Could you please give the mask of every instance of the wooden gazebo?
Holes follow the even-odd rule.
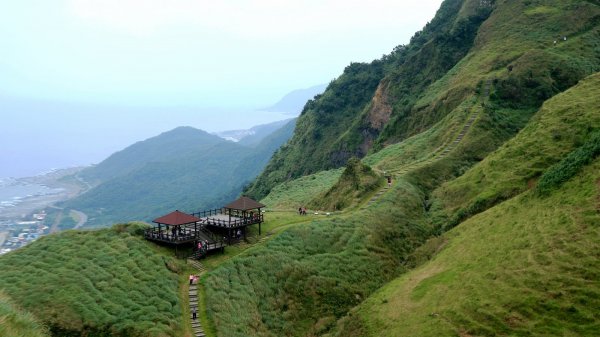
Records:
[[[176,251],[180,244],[193,244],[194,250],[198,243],[203,241],[206,251],[220,250],[223,251],[225,243],[222,237],[217,236],[213,233],[209,231],[201,224],[202,219],[192,215],[181,212],[177,210],[152,221],[158,225],[148,229],[144,233],[146,239],[159,242],[175,245]]]
[[[243,196],[220,209],[216,209],[212,210],[195,213],[193,215],[202,219],[202,224],[205,224],[213,232],[226,235],[228,243],[231,244],[232,238],[236,237],[236,232],[241,232],[245,239],[247,226],[259,224],[259,235],[261,235],[261,225],[264,220],[262,209],[267,206],[244,196]]]
[[[146,230],[145,236],[149,239],[169,243],[178,244],[197,241],[198,225],[201,219],[177,210],[152,221],[157,224],[157,226]]]

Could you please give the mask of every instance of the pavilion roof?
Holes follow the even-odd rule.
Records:
[[[240,210],[244,211],[249,210],[263,208],[267,206],[247,197],[243,196],[238,199],[225,206],[224,207],[228,209]]]
[[[191,215],[176,210],[176,211],[170,213],[166,215],[153,220],[154,223],[176,226],[189,224],[201,221],[201,219]]]

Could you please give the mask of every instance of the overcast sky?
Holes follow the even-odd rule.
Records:
[[[225,0],[221,1],[183,0],[8,0],[0,3],[0,167],[19,167],[0,171],[0,176],[33,174],[39,168],[24,170],[29,157],[43,158],[50,167],[98,162],[111,153],[128,145],[181,125],[189,125],[209,131],[243,128],[289,116],[254,111],[259,107],[270,106],[290,91],[330,82],[351,62],[368,62],[405,43],[432,18],[442,0],[313,0],[293,1],[271,0]],[[66,158],[52,164],[52,158]]]

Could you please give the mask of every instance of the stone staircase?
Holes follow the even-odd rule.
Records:
[[[428,158],[417,161],[401,167],[397,169],[393,169],[388,172],[393,176],[396,175],[402,175],[414,169],[428,165],[448,155],[459,144],[470,129],[473,124],[483,110],[485,102],[489,96],[491,91],[492,79],[487,79],[484,86],[484,91],[483,95],[479,97],[478,103],[482,105],[473,107],[470,114],[457,135],[452,141],[445,144],[434,150]],[[376,202],[388,189],[387,183],[386,186],[378,191],[363,207],[364,208],[369,206]]]
[[[195,308],[198,314],[200,311],[198,297],[198,284],[189,285],[189,289],[188,293],[190,309],[190,316],[191,324],[193,331],[193,335],[196,337],[206,337],[206,335],[198,317],[195,320],[193,317],[193,311]],[[199,275],[206,272],[206,268],[198,261],[190,258],[188,258],[187,263],[197,270]]]
[[[385,187],[382,188],[375,194],[369,200],[363,207],[364,208],[370,206],[378,200],[389,188],[386,183]]]

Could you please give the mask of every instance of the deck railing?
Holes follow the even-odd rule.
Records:
[[[246,218],[232,216],[231,220],[227,220],[212,218],[209,217],[201,224],[215,226],[225,228],[238,228],[246,226],[260,223],[264,222],[264,218],[262,214],[258,214],[251,217],[244,217]]]
[[[174,232],[170,230],[164,229],[159,230],[156,226],[145,230],[144,234],[145,238],[152,240],[176,243],[180,243],[193,241],[197,238],[196,234],[194,230],[190,228],[182,228]]]
[[[196,217],[203,218],[213,216],[213,215],[226,214],[226,210],[223,208],[219,208],[221,209],[213,209],[190,214]]]

